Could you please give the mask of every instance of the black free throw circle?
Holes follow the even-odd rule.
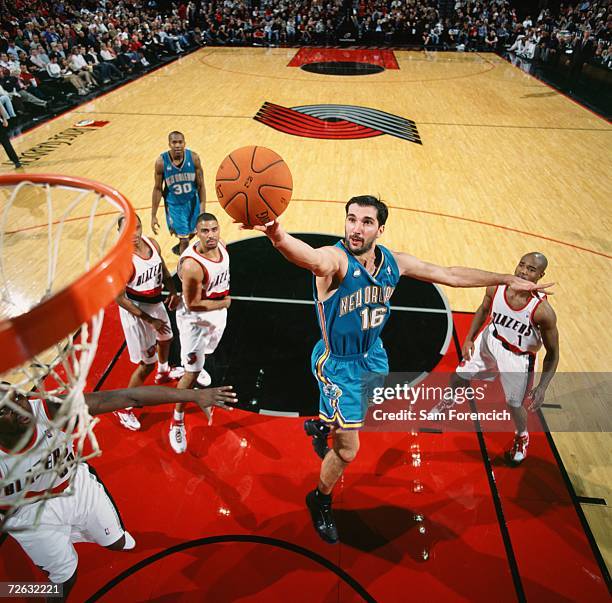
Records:
[[[369,75],[383,72],[385,68],[379,65],[370,63],[335,61],[333,62],[322,62],[310,63],[302,65],[300,69],[313,73],[326,75],[347,76],[358,76]]]

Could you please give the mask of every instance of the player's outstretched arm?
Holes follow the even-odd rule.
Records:
[[[157,217],[157,212],[162,198],[163,190],[162,191],[163,183],[163,160],[161,156],[157,158],[155,163],[154,176],[154,187],[152,193],[151,224],[151,228],[154,234],[158,234],[159,224]]]
[[[543,284],[538,284],[509,274],[495,273],[473,268],[463,267],[445,267],[423,261],[411,255],[403,253],[393,253],[394,257],[403,276],[408,276],[424,281],[456,287],[483,287],[505,285],[517,291],[542,291],[551,287],[553,283]]]
[[[345,253],[334,247],[328,246],[315,249],[306,243],[287,233],[276,220],[265,226],[256,225],[252,227],[241,225],[242,229],[254,229],[264,233],[285,258],[296,265],[309,270],[318,277],[329,277],[341,272],[346,273],[348,261]]]
[[[156,386],[143,386],[139,387],[95,392],[85,394],[85,400],[92,415],[102,414],[135,406],[140,407],[167,404],[195,402],[203,409],[212,406],[220,406],[228,409],[227,404],[236,402],[236,395],[233,391],[232,386],[223,386],[214,388],[198,389],[177,389],[172,387]]]

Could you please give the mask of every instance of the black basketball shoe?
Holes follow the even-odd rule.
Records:
[[[328,438],[330,431],[330,427],[321,421],[316,419],[309,419],[304,422],[304,428],[306,435],[312,437],[312,443],[315,453],[323,460],[330,449],[328,445]]]
[[[320,496],[316,495],[318,491],[314,490],[306,495],[306,504],[310,512],[313,526],[321,538],[321,539],[330,544],[336,544],[339,540],[337,528],[334,519],[331,506],[331,497],[326,497],[329,502],[322,501]]]

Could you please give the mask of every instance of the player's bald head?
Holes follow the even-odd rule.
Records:
[[[545,255],[540,252],[531,252],[524,255],[521,260],[535,266],[539,271],[543,273],[547,269],[548,261]]]

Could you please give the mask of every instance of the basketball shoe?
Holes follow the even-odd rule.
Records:
[[[211,385],[212,381],[212,379],[209,373],[203,368],[202,368],[197,378],[197,383],[202,387],[207,387]]]
[[[449,399],[443,398],[434,406],[428,411],[428,414],[438,414],[445,415],[447,411],[455,406],[456,404],[454,397]]]
[[[136,431],[140,430],[141,426],[140,422],[134,414],[131,409],[125,409],[123,410],[118,410],[113,413],[118,420],[121,426],[127,429],[132,431]]]
[[[187,451],[187,444],[186,431],[184,423],[172,421],[170,426],[169,435],[170,444],[175,453],[181,454]]]
[[[518,465],[523,462],[527,455],[527,450],[529,443],[529,436],[527,433],[523,435],[516,434],[511,447],[506,453],[506,458],[509,463],[513,465]]]
[[[157,371],[155,378],[155,383],[159,385],[180,379],[184,374],[184,369],[181,367],[171,367],[169,371]]]
[[[312,437],[312,443],[315,453],[323,460],[330,449],[328,445],[328,438],[330,431],[330,427],[321,421],[316,419],[309,419],[304,422],[304,428],[306,435]]]
[[[433,415],[445,415],[446,411],[453,407],[455,404],[454,400],[441,400],[434,406],[428,411],[428,414]]]
[[[331,496],[325,496],[320,494],[316,489],[307,494],[306,499],[306,504],[310,512],[313,526],[321,538],[326,542],[330,544],[335,544],[339,541],[338,533],[331,506]]]
[[[125,531],[124,532],[124,536],[125,538],[123,548],[122,550],[130,550],[134,549],[136,545],[136,541],[135,540],[129,532]]]

